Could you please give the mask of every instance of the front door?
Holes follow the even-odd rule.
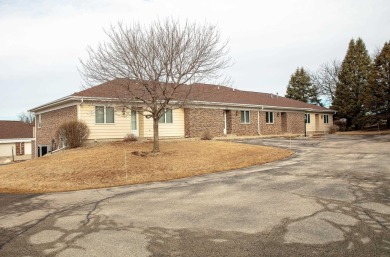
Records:
[[[227,133],[227,112],[228,111],[224,110],[224,135],[228,134]]]
[[[316,132],[319,131],[319,121],[320,119],[319,114],[315,114],[315,130]]]
[[[137,115],[138,116],[137,112],[133,110],[132,112],[131,110],[131,133],[136,136],[138,137],[139,136],[138,123],[138,119]]]

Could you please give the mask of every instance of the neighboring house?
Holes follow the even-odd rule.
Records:
[[[32,124],[28,124],[20,121],[0,121],[0,158],[12,158],[14,155],[15,160],[26,159],[31,158],[32,150],[33,133],[34,127]]]
[[[159,137],[200,137],[207,129],[212,136],[235,135],[263,135],[288,133],[289,134],[305,134],[305,114],[307,118],[307,124],[306,128],[308,133],[326,132],[333,123],[333,110],[270,94],[238,90],[227,87],[204,84],[193,84],[189,102],[183,108],[174,108],[175,101],[171,101],[173,108],[168,110],[160,120]],[[66,121],[75,120],[85,121],[90,129],[89,140],[95,141],[102,140],[117,140],[122,139],[128,134],[133,134],[142,138],[153,138],[153,120],[142,115],[143,111],[141,105],[137,110],[129,111],[122,104],[123,99],[117,96],[125,96],[127,91],[114,81],[90,88],[29,110],[35,113],[36,121],[36,152],[38,156],[57,148],[61,145],[61,141],[55,134],[59,125]],[[176,97],[180,99],[180,94]]]

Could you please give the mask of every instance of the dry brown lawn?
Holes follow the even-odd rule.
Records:
[[[383,135],[390,134],[390,129],[385,129],[387,130],[369,130],[371,131],[364,130],[348,131],[342,132],[338,132],[335,134],[340,135]]]
[[[37,193],[67,191],[135,184],[157,181],[162,181],[246,167],[265,163],[285,158],[293,154],[289,150],[267,147],[241,144],[229,142],[209,141],[161,141],[161,151],[158,156],[137,156],[131,153],[137,151],[141,152],[152,150],[152,142],[138,143],[131,143],[119,142],[109,143],[69,150],[59,153],[20,163],[0,166],[0,193]],[[125,151],[126,157],[127,168],[125,168]]]

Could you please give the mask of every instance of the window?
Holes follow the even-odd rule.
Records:
[[[245,124],[249,124],[250,122],[250,111],[241,111],[241,123]]]
[[[114,108],[112,107],[106,107],[106,123],[114,123]]]
[[[269,124],[273,124],[274,122],[274,113],[272,112],[266,112],[266,123]]]
[[[327,123],[325,124],[329,123],[329,116],[328,115],[324,115],[324,123]]]
[[[131,130],[137,130],[136,114],[136,111],[132,110],[131,113]]]
[[[17,143],[18,145],[18,147],[16,147],[16,150],[20,150],[15,154],[18,155],[24,155],[24,142]]]
[[[95,123],[114,123],[114,108],[112,107],[99,106],[95,106]]]
[[[310,114],[305,114],[305,123],[310,123]]]
[[[42,122],[41,118],[41,114],[39,114],[38,117],[38,126],[37,124],[38,128],[41,128]]]
[[[50,145],[39,145],[38,148],[38,157],[44,156],[45,155],[49,152],[51,151]]]
[[[159,122],[160,123],[173,123],[172,110],[170,109],[166,109],[163,115],[160,117]]]

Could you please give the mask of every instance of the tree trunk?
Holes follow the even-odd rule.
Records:
[[[154,137],[153,148],[152,152],[154,153],[158,153],[160,151],[159,146],[159,133],[158,129],[159,123],[159,119],[157,118],[153,118],[153,131]]]

